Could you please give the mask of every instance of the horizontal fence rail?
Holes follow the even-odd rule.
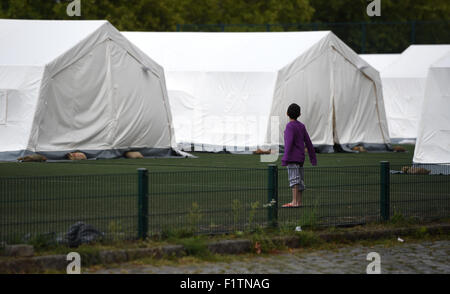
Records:
[[[175,171],[151,171],[140,169],[135,173],[104,175],[58,176],[40,177],[0,177],[0,242],[6,242],[10,244],[42,241],[60,243],[67,243],[67,234],[72,226],[80,222],[90,225],[101,233],[106,240],[128,240],[175,232],[185,232],[197,234],[207,234],[254,230],[259,227],[278,226],[328,226],[351,225],[392,220],[401,217],[424,220],[450,217],[450,165],[392,165],[382,161],[380,165],[345,167],[304,167],[304,177],[306,188],[302,196],[303,208],[282,208],[283,204],[292,202],[292,190],[289,186],[287,168],[271,165],[266,168],[230,168],[182,169]]]

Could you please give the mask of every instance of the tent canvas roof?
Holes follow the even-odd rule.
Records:
[[[359,56],[369,63],[373,67],[380,72],[382,71],[396,60],[401,54],[360,54]]]
[[[155,61],[163,65],[166,71],[211,71],[234,72],[271,72],[280,70],[327,35],[329,31],[321,31],[317,32],[294,32],[252,33],[185,33],[139,32],[123,32],[128,39],[140,47],[143,51],[151,54]]]
[[[433,63],[431,67],[434,68],[450,68],[450,52],[447,53],[447,54],[438,60],[434,63]]]
[[[431,64],[450,51],[450,45],[411,45],[389,66],[381,73],[381,78],[426,78],[428,70]]]
[[[103,25],[108,21],[75,21],[31,20],[16,20],[0,19],[0,49],[0,65],[16,65],[39,66],[45,65],[72,48]]]

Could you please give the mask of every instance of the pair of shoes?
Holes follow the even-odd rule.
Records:
[[[289,203],[284,205],[281,207],[286,208],[299,208],[303,206],[301,205],[297,206],[292,204],[293,203]]]

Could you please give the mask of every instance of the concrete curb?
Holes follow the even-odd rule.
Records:
[[[92,256],[88,265],[102,264],[123,263],[142,258],[154,258],[158,259],[168,256],[182,257],[186,255],[186,251],[183,245],[168,245],[163,247],[153,248],[144,248],[120,250],[107,250],[98,252],[98,255]],[[419,228],[426,228],[426,233],[431,234],[450,233],[450,224],[440,224],[438,225],[421,226],[409,228],[397,228],[367,231],[338,232],[334,233],[319,233],[318,237],[326,242],[341,241],[374,240],[382,238],[413,235],[417,233]],[[65,255],[52,255],[27,258],[18,258],[10,260],[0,261],[0,273],[20,273],[39,272],[50,270],[62,271],[66,269],[68,262]],[[239,254],[252,252],[254,243],[250,240],[222,240],[224,241],[212,242],[207,245],[209,252],[217,254]],[[290,248],[297,248],[301,247],[301,236],[289,236],[287,237],[276,237],[271,240],[277,244],[281,244]]]
[[[142,258],[162,258],[165,256],[172,256],[179,257],[186,255],[184,247],[181,245],[167,245],[167,246],[156,248],[144,248],[121,250],[108,250],[97,252],[99,253],[89,257],[89,265],[102,264],[122,263]],[[19,258],[11,260],[0,261],[0,273],[23,273],[52,270],[59,271],[66,270],[68,263],[66,259],[66,255],[50,255],[48,256],[40,256],[28,258]],[[73,252],[77,252],[75,248]]]

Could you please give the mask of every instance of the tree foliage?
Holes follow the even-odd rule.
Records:
[[[440,20],[448,18],[450,14],[450,2],[446,0],[381,0],[382,12],[380,17],[371,18],[366,14],[367,0],[222,0],[81,0],[82,10],[82,16],[75,19],[107,19],[120,29],[135,30],[166,30],[175,29],[177,24],[272,24],[276,23],[283,24],[311,22],[344,22],[377,21]],[[7,18],[36,19],[74,19],[66,15],[66,6],[73,0],[0,0],[0,17]]]
[[[307,0],[173,0],[81,0],[82,17],[69,17],[66,13],[67,5],[72,1],[40,0],[2,0],[0,7],[0,17],[7,18],[38,19],[107,19],[120,30],[145,30],[164,31],[175,30],[177,24],[257,24],[290,22],[295,23],[310,21],[314,11]]]
[[[106,19],[120,30],[133,31],[173,31],[179,29],[208,31],[225,30],[229,31],[302,30],[331,30],[357,51],[376,51],[376,48],[386,48],[385,52],[393,52],[400,51],[413,41],[424,43],[450,43],[449,24],[421,23],[419,27],[412,23],[401,24],[397,22],[445,20],[450,14],[450,0],[381,0],[381,17],[369,17],[365,11],[371,0],[225,0],[80,0],[82,15],[78,17],[69,17],[66,13],[67,5],[73,0],[0,0],[0,18],[33,19]],[[364,26],[361,22],[387,22],[391,23]],[[281,26],[265,24],[289,24]],[[304,23],[315,23],[313,27]]]

